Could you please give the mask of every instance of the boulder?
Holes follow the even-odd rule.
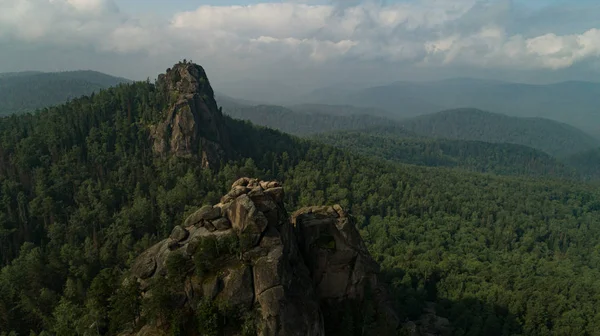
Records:
[[[180,242],[186,239],[189,235],[189,231],[185,230],[185,229],[178,225],[179,226],[175,226],[170,236],[171,239],[177,242]]]
[[[238,187],[238,186],[247,187],[250,182],[250,178],[247,177],[243,177],[235,181],[232,185],[232,189]]]
[[[238,197],[249,192],[251,190],[250,189],[244,186],[234,186],[231,191],[221,198],[220,203],[228,203],[234,200]]]
[[[248,195],[242,195],[235,199],[232,205],[228,208],[226,216],[230,221],[235,232],[241,236],[248,236],[251,241],[251,245],[254,246],[259,242],[261,235],[268,225],[268,221],[264,214],[258,210]]]
[[[205,205],[188,217],[185,221],[184,226],[187,227],[195,225],[204,221],[213,220],[221,217],[221,207],[214,207],[210,205]]]
[[[227,230],[231,228],[231,224],[229,220],[226,218],[220,218],[211,222],[212,224],[216,229],[217,230],[222,231]]]
[[[276,187],[274,188],[270,188],[264,191],[265,194],[271,196],[271,197],[275,202],[279,203],[284,201],[284,191],[282,187]]]

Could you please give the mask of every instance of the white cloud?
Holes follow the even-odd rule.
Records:
[[[445,0],[423,0],[397,4],[381,5],[374,2],[355,2],[349,5],[312,5],[308,2],[265,3],[247,6],[201,6],[193,11],[178,13],[168,20],[144,20],[120,12],[112,0],[0,0],[0,44],[17,42],[65,47],[88,47],[100,52],[145,54],[149,57],[177,58],[192,57],[202,63],[206,60],[225,68],[229,65],[238,69],[261,66],[268,68],[274,62],[293,62],[310,66],[339,61],[365,62],[382,61],[393,63],[434,67],[447,67],[455,64],[478,67],[522,69],[563,69],[583,61],[596,61],[600,54],[600,31],[591,25],[575,34],[563,34],[559,31],[548,31],[532,36],[516,31],[509,18],[514,9],[509,1]]]

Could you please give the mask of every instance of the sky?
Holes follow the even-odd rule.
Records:
[[[372,85],[404,80],[434,80],[453,77],[473,77],[525,82],[553,82],[565,80],[583,80],[596,81],[600,74],[600,2],[588,0],[308,0],[273,1],[257,0],[0,0],[0,72],[32,70],[51,71],[90,69],[133,79],[153,79],[179,60],[188,59],[204,66],[214,87],[239,95],[253,95],[262,90],[281,95],[334,85]]]

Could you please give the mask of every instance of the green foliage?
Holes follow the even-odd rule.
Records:
[[[195,273],[200,277],[204,276],[208,274],[213,271],[216,266],[215,262],[218,257],[218,252],[217,239],[211,236],[203,238],[198,241],[198,246],[194,255]]]
[[[584,178],[591,179],[600,179],[600,147],[595,149],[586,151],[573,155],[569,157],[564,160],[567,164],[575,168]]]
[[[325,112],[318,108],[297,108],[301,111],[280,106],[265,105],[253,106],[247,106],[239,105],[227,108],[223,111],[228,115],[235,118],[250,121],[253,123],[282,131],[290,134],[299,135],[306,135],[341,130],[351,130],[377,126],[387,126],[398,123],[382,117],[362,113],[358,114],[338,115]]]
[[[402,125],[406,129],[420,135],[441,138],[484,141],[489,142],[519,144],[540,150],[557,157],[564,157],[599,146],[599,141],[591,136],[572,126],[547,119],[537,118],[519,118],[473,109],[455,109],[418,117],[404,121]]]
[[[117,287],[116,291],[110,299],[111,304],[110,317],[110,329],[111,333],[115,334],[119,331],[124,329],[128,326],[134,326],[136,319],[140,316],[142,303],[141,292],[137,281],[129,280]]]
[[[217,261],[220,257],[238,255],[240,252],[240,241],[236,234],[231,234],[217,238],[213,236],[205,237],[201,238],[198,242],[197,248],[193,258],[195,266],[196,275],[200,277],[207,275],[214,271],[218,268],[219,264]]]
[[[201,301],[198,305],[196,309],[197,320],[198,324],[198,331],[204,335],[209,336],[218,336],[221,328],[222,327],[220,322],[222,321],[219,310],[217,306],[214,301],[205,299]]]
[[[398,134],[395,128],[377,128],[360,131],[338,132],[313,136],[315,140],[363,155],[403,163],[434,167],[453,167],[478,172],[502,175],[518,175],[574,178],[578,177],[575,171],[567,167],[546,153],[521,145],[458,140],[418,138],[406,138],[402,132]]]
[[[191,268],[191,263],[189,259],[185,257],[182,253],[171,253],[167,259],[166,263],[167,269],[167,273],[170,280],[174,282],[181,282],[185,277],[188,273]]]

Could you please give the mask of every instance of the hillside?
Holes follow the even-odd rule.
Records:
[[[374,126],[387,126],[396,122],[384,117],[365,114],[359,112],[369,112],[358,108],[318,105],[307,105],[288,108],[280,106],[266,105],[234,107],[230,104],[230,108],[224,108],[224,113],[234,118],[250,121],[255,124],[279,130],[290,134],[299,135],[305,135],[340,130],[351,130]]]
[[[594,149],[575,154],[565,159],[564,162],[580,171],[583,176],[587,178],[600,178],[600,148],[596,148]]]
[[[323,90],[319,89],[305,97],[308,101],[329,104],[345,104],[357,106],[382,108],[395,114],[400,117],[408,117],[431,113],[447,109],[466,108],[475,108],[518,117],[539,117],[564,122],[589,132],[598,132],[600,121],[597,105],[600,94],[600,83],[574,81],[543,85],[537,85],[465,78],[457,78],[431,82],[399,82],[386,85],[357,90],[348,90],[331,96],[317,94]]]
[[[0,74],[0,115],[6,115],[14,113],[30,112],[37,109],[63,103],[71,99],[77,98],[122,83],[129,82],[127,80],[92,71],[72,71],[70,72],[44,73],[40,72],[25,72]]]
[[[560,177],[575,177],[575,173],[546,153],[521,145],[475,141],[439,139],[415,138],[394,135],[391,128],[371,129],[359,131],[349,131],[320,134],[313,137],[314,140],[362,155],[403,163],[434,167],[453,167],[477,172],[504,175],[549,176]]]
[[[519,144],[540,150],[554,156],[563,157],[594,148],[598,146],[598,140],[587,134],[569,125],[541,118],[519,118],[473,109],[455,109],[418,117],[402,122],[402,126],[408,130],[421,135],[430,137],[454,139],[483,141],[487,142]]]
[[[405,165],[366,157],[227,117],[220,112],[204,69],[194,64],[178,63],[154,84],[145,82],[127,84],[32,114],[0,118],[0,332],[24,335],[91,335],[168,334],[199,335],[209,331],[228,336],[234,334],[287,335],[285,329],[273,330],[278,321],[310,322],[317,309],[294,311],[295,304],[276,305],[282,297],[312,302],[311,282],[295,282],[300,278],[331,285],[317,293],[331,298],[320,306],[327,335],[396,335],[377,323],[385,310],[377,303],[382,293],[374,286],[355,291],[365,275],[389,287],[389,300],[405,330],[415,334],[491,335],[594,334],[597,330],[600,266],[600,194],[596,187],[565,180],[488,175],[451,169]],[[198,234],[216,235],[229,229],[227,222],[241,224],[239,240],[200,240],[197,246],[184,240]],[[292,256],[302,253],[293,247],[304,248],[306,268]],[[293,331],[300,335],[308,334],[301,326],[321,324],[297,323]],[[142,278],[158,276],[154,282],[133,281],[132,273]],[[340,303],[338,294],[364,304]],[[188,252],[203,252],[190,265]],[[254,246],[250,254],[239,254],[241,246]],[[238,302],[248,305],[246,309],[227,309]],[[156,258],[171,253],[182,256],[160,260]],[[215,277],[202,275],[213,275],[214,267],[226,268]],[[248,267],[272,271],[247,273]],[[361,244],[352,227],[356,227],[365,243]],[[347,270],[363,270],[350,278]],[[246,175],[260,179],[237,181]],[[253,290],[237,291],[251,285]]]
[[[296,112],[310,114],[323,114],[339,116],[365,115],[369,115],[378,117],[391,119],[395,117],[392,113],[381,109],[362,107],[358,107],[347,105],[336,105],[314,104],[299,104],[288,106],[288,108]]]

